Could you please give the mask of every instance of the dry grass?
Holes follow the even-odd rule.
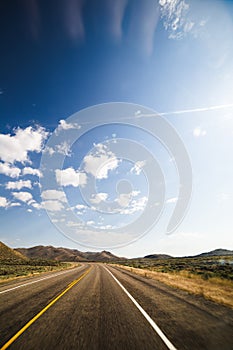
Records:
[[[159,281],[167,285],[181,289],[186,291],[192,294],[200,295],[208,299],[223,305],[233,308],[233,282],[228,280],[224,280],[220,278],[212,278],[208,280],[204,280],[199,276],[183,271],[175,273],[165,273],[161,272],[151,271],[147,269],[137,268],[126,266],[113,264],[116,266],[144,277],[151,278]]]
[[[0,284],[9,281],[22,278],[25,277],[31,277],[35,276],[42,275],[45,273],[55,272],[56,271],[58,272],[64,270],[71,269],[80,265],[80,263],[74,262],[69,262],[65,263],[59,263],[56,265],[47,265],[43,266],[32,265],[34,266],[26,265],[27,266],[14,263],[16,264],[5,265],[1,264],[0,275]],[[1,274],[1,269],[3,268],[7,273],[5,274]]]

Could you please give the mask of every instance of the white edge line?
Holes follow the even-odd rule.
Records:
[[[10,288],[2,291],[0,291],[0,294],[3,294],[16,289],[32,284],[39,282],[43,280],[49,279],[55,277],[56,277],[63,274],[68,273],[72,271],[74,271],[74,269],[70,269],[70,270],[59,272],[61,273],[53,274],[53,275],[42,278],[41,278],[38,280],[33,281],[19,285],[15,287]],[[78,266],[77,268],[79,268]]]
[[[157,325],[152,319],[140,305],[132,296],[126,289],[111,272],[105,267],[104,267],[112,277],[118,284],[131,300],[139,310],[146,319],[150,324],[163,341],[169,350],[177,350],[174,346],[168,339],[165,335]]]

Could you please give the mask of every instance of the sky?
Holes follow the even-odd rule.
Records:
[[[193,255],[218,248],[233,249],[232,221],[233,179],[232,153],[233,149],[233,1],[215,0],[51,0],[2,0],[0,6],[0,221],[0,241],[12,247],[29,247],[37,245],[51,245],[91,251],[109,250],[118,256],[137,257],[155,253],[166,253],[175,256]]]

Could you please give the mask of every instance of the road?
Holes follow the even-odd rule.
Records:
[[[127,271],[114,267],[98,263],[85,264],[77,268],[60,273],[54,273],[44,276],[23,279],[1,285],[0,290],[0,348],[31,350],[51,349],[120,350],[148,350],[152,349],[203,350],[233,350],[233,310],[208,301],[201,297],[192,296],[185,292],[174,289],[154,280],[135,275]]]

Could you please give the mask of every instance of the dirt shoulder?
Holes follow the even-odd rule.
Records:
[[[173,273],[166,273],[153,271],[143,268],[136,268],[128,266],[117,264],[112,264],[112,266],[116,266],[120,268],[134,273],[141,276],[157,280],[167,285],[184,290],[192,294],[204,296],[207,299],[229,307],[233,308],[233,281],[222,280],[219,278],[212,278],[206,281],[199,277],[195,275],[185,274],[185,272]]]

